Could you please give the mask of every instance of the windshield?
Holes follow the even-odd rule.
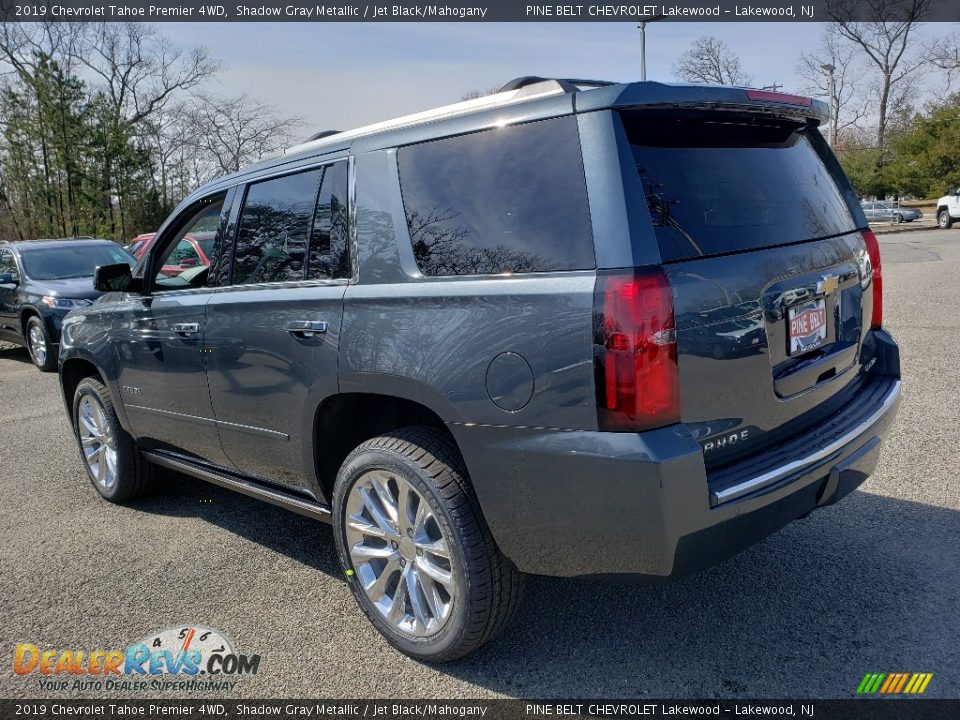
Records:
[[[131,255],[118,246],[110,244],[80,244],[71,246],[63,245],[48,247],[38,246],[21,249],[21,259],[26,275],[35,280],[54,280],[83,277],[92,277],[96,267],[127,262],[132,267],[136,261]]]
[[[739,114],[656,112],[623,112],[623,117],[663,261],[668,261],[761,248],[844,234],[857,228],[839,188],[808,135],[818,131],[796,121]]]

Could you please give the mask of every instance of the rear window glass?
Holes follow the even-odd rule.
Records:
[[[817,131],[792,121],[765,117],[715,113],[689,115],[630,112],[622,113],[663,261],[668,261],[760,248],[837,235],[857,228],[841,193],[807,134]]]
[[[425,275],[463,275],[591,269],[595,264],[583,166],[575,117],[571,116],[502,128],[401,148],[397,153],[406,218],[417,264]]]

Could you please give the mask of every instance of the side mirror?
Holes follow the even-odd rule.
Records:
[[[100,292],[111,292],[134,291],[138,290],[139,282],[135,282],[132,276],[132,269],[126,262],[102,266],[95,268],[93,283],[96,290]]]
[[[184,269],[188,269],[196,267],[197,263],[195,259],[191,258],[185,258],[179,262],[179,268]]]
[[[9,273],[2,273],[0,276],[0,285],[19,285],[19,277]]]

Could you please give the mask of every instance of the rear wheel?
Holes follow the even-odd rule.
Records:
[[[43,321],[39,316],[31,315],[27,322],[25,333],[29,354],[35,365],[43,372],[51,372],[56,368],[57,360],[56,348]]]
[[[508,623],[518,603],[521,575],[499,552],[486,525],[459,453],[449,437],[434,428],[414,427],[391,432],[363,443],[348,456],[338,474],[333,498],[335,534],[339,556],[359,606],[391,645],[418,660],[449,661],[466,655],[494,637]]]
[[[95,378],[86,378],[79,383],[74,396],[73,411],[74,431],[87,474],[95,488],[103,498],[112,502],[122,503],[145,493],[153,484],[156,468],[143,457],[130,436],[119,423],[107,388]]]
[[[938,214],[938,226],[942,229],[948,229],[952,227],[953,221],[946,209],[941,209]]]

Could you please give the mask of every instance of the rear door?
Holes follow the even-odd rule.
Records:
[[[351,273],[348,248],[348,163],[345,159],[324,166],[255,182],[246,188],[235,236],[231,279],[213,295],[207,307],[206,350],[209,389],[224,451],[240,472],[315,494],[313,443],[314,412],[321,399],[337,392],[337,358],[344,292]]]
[[[653,225],[653,230],[674,294],[680,377],[681,417],[700,439],[708,469],[758,450],[825,418],[849,397],[844,393],[860,376],[859,349],[871,319],[870,266],[863,237],[853,217],[851,191],[817,129],[801,120],[740,112],[697,111],[635,111],[622,114]]]

